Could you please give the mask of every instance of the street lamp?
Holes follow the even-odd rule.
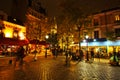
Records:
[[[45,58],[47,58],[47,48],[46,46]],[[47,34],[45,37],[46,40],[46,42],[49,37]]]
[[[89,57],[88,50],[88,40],[89,36],[87,35],[85,36],[87,45],[85,46],[87,46],[87,50],[86,57],[87,61],[89,61]]]
[[[48,39],[49,37],[50,36],[46,35],[45,38]]]

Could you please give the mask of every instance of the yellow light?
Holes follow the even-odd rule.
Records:
[[[11,37],[11,35],[8,31],[8,33],[5,33],[5,37]]]
[[[12,30],[10,30],[9,28],[4,30],[5,37],[7,37],[11,38],[12,36]]]
[[[88,35],[85,36],[87,40],[89,37]]]
[[[25,39],[24,33],[22,31],[21,33],[20,31],[19,36],[21,40]]]
[[[45,38],[48,39],[49,37],[50,36],[46,35]]]
[[[12,33],[14,32],[14,28],[16,28],[17,29],[19,33],[18,34],[19,38],[20,36],[20,39],[25,39],[26,38],[24,33],[26,32],[26,27],[12,23],[5,21],[3,21],[4,26],[5,24],[5,29],[3,31],[5,35],[5,37],[14,38],[12,37],[17,36],[17,34]],[[14,20],[16,20],[15,18]]]

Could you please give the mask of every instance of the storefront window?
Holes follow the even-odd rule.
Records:
[[[10,56],[15,56],[17,52],[17,47],[19,46],[12,46],[4,45],[0,45],[0,56],[5,56],[3,57]]]
[[[15,30],[13,32],[13,38],[18,38],[18,32],[19,31]]]

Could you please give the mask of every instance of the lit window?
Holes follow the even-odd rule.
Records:
[[[5,34],[5,37],[11,37],[10,33],[9,32]]]
[[[120,15],[116,15],[115,18],[116,21],[119,21],[120,19]]]
[[[20,40],[26,39],[25,38],[25,36],[23,32],[20,32],[19,34]]]

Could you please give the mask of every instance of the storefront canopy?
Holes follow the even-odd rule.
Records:
[[[83,42],[82,41],[81,46],[120,46],[120,40],[115,40],[117,41],[106,41],[100,42],[96,41],[92,42],[87,42],[89,43]]]
[[[30,40],[30,44],[34,44],[43,45],[48,45],[50,44],[45,41],[40,41],[36,39],[32,39],[34,40]]]
[[[30,40],[30,44],[39,44],[40,41],[36,39],[32,39],[34,40]]]
[[[19,46],[24,45],[26,45],[30,42],[26,39],[27,40],[22,40],[11,38],[1,38],[0,41],[0,45],[21,45]]]
[[[50,44],[45,41],[40,41],[40,43],[38,44],[43,45],[48,45]]]

